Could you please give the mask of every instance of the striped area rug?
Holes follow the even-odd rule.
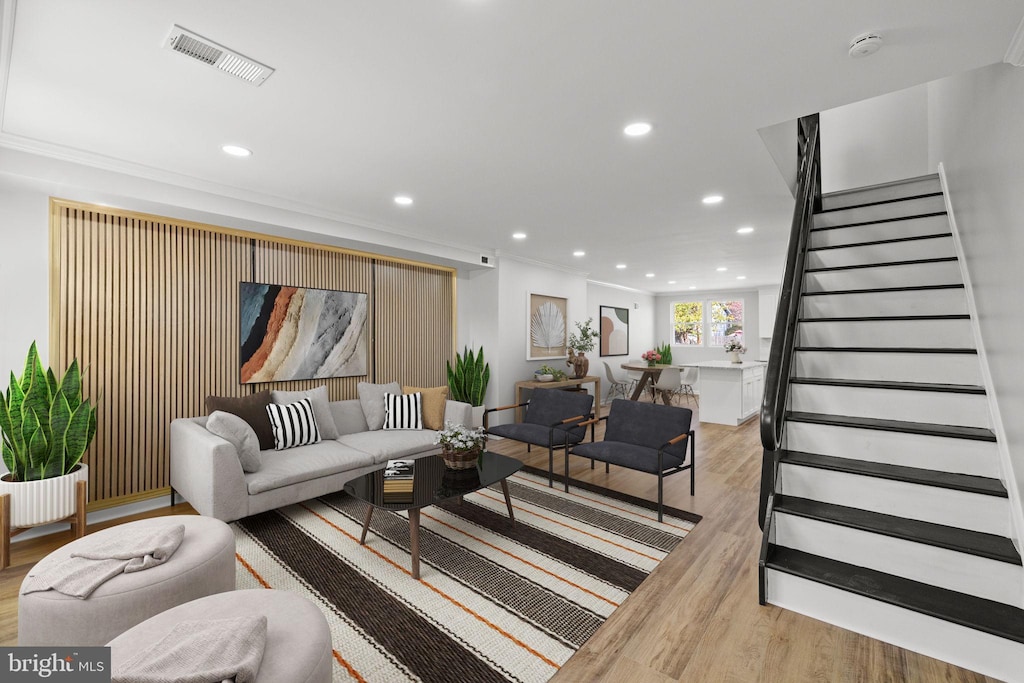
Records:
[[[516,518],[514,528],[509,522],[500,486],[467,495],[461,504],[451,502],[421,510],[421,581],[411,579],[408,519],[389,512],[375,512],[365,547],[358,545],[365,505],[341,492],[233,523],[237,544],[238,588],[274,588],[297,592],[320,605],[332,629],[335,661],[334,681],[546,682],[701,519],[698,515],[666,507],[664,523],[656,522],[655,504],[574,480],[569,493],[546,487],[546,473],[527,468],[508,479]]]

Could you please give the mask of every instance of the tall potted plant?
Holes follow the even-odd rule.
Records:
[[[447,371],[450,395],[452,400],[468,403],[473,407],[473,415],[474,427],[479,427],[483,424],[484,399],[489,381],[490,372],[489,365],[484,360],[484,353],[481,346],[478,354],[464,346],[464,352],[456,355],[454,369],[451,362],[447,362]]]
[[[88,466],[80,462],[96,433],[96,408],[82,397],[81,374],[77,360],[73,361],[59,383],[51,368],[44,371],[34,341],[29,350],[23,374],[19,381],[11,372],[10,385],[5,394],[0,394],[0,432],[2,436],[2,458],[9,472],[0,478],[0,495],[11,494],[11,527],[25,527],[39,525],[66,518],[75,513],[77,482],[87,480]]]

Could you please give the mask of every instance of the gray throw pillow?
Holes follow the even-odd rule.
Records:
[[[337,439],[339,435],[329,404],[327,386],[321,386],[310,390],[298,391],[284,391],[272,390],[271,395],[272,404],[289,404],[294,403],[304,398],[310,398],[315,419],[322,439],[327,440]]]
[[[231,443],[236,449],[242,468],[244,472],[255,472],[261,467],[260,446],[256,433],[246,421],[234,414],[222,411],[215,411],[209,415],[207,423],[207,430]]]
[[[401,388],[398,382],[393,382],[386,384],[376,384],[360,382],[357,387],[360,403],[365,417],[370,430],[379,430],[383,428],[385,417],[385,394],[402,394]]]

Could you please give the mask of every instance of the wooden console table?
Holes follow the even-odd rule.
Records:
[[[563,381],[551,381],[543,382],[535,380],[526,380],[515,382],[515,405],[523,403],[522,394],[524,389],[535,389],[539,388],[552,389],[575,387],[590,383],[594,385],[595,398],[594,403],[594,412],[595,418],[600,418],[601,394],[601,377],[588,375],[580,378],[570,378]],[[516,422],[522,422],[521,408],[516,408]]]

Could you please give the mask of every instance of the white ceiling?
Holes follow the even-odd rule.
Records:
[[[761,127],[1000,61],[1024,12],[1024,0],[860,0],[856,2],[707,0],[337,0],[174,0],[4,0],[2,65],[6,66],[0,144],[127,170],[142,165],[170,182],[195,181],[259,193],[268,206],[286,206],[432,241],[548,262],[585,271],[591,279],[656,292],[778,283],[793,200],[757,132]],[[161,47],[175,23],[278,70],[258,89]],[[887,46],[869,59],[847,57],[849,38],[868,29],[882,33]],[[626,138],[621,128],[633,120],[649,120],[655,128],[645,139]],[[219,150],[227,142],[253,149],[249,159],[229,158]],[[717,207],[702,206],[701,197],[712,192],[726,196]],[[413,207],[398,207],[391,199],[398,192],[415,197]],[[735,234],[742,224],[757,228],[749,237]],[[529,235],[522,243],[510,238],[519,229]]]

